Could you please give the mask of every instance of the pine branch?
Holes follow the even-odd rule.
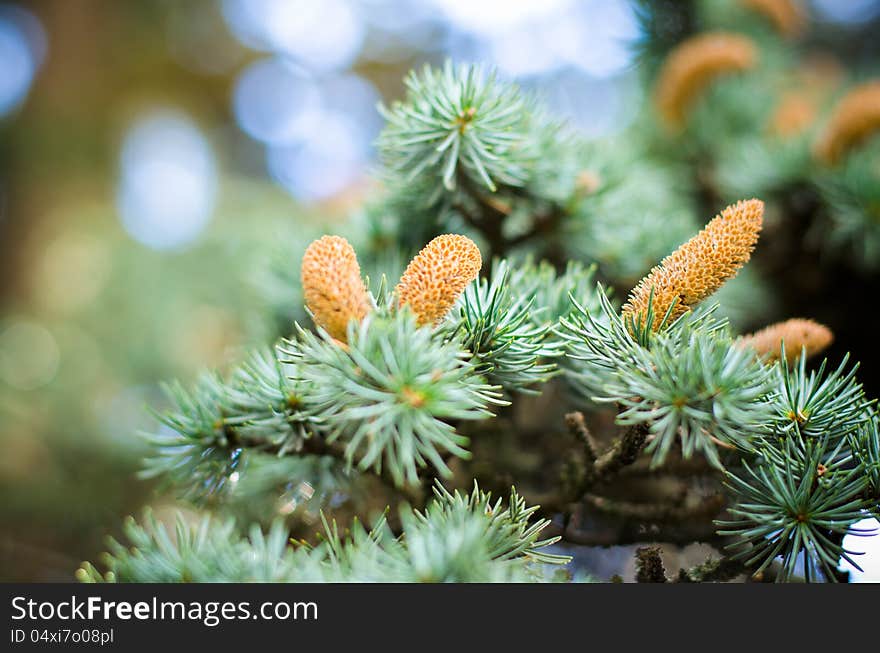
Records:
[[[602,513],[628,519],[651,523],[662,522],[686,522],[690,520],[703,520],[710,519],[719,513],[725,505],[725,500],[723,496],[717,495],[701,501],[692,505],[676,505],[668,503],[638,503],[619,501],[591,494],[587,494],[582,498],[586,505]]]
[[[636,424],[627,428],[619,439],[615,441],[610,449],[597,458],[592,468],[592,476],[599,481],[605,481],[624,467],[635,462],[645,445],[649,431],[648,427],[643,424]]]
[[[562,541],[572,544],[593,547],[609,547],[651,542],[666,542],[683,546],[694,543],[706,543],[716,547],[721,546],[721,541],[712,524],[656,524],[647,529],[639,522],[624,523],[614,528],[603,528],[599,530],[587,530],[576,527],[572,519],[564,529],[561,525],[553,525],[548,530],[548,534],[559,536]]]
[[[762,225],[763,201],[755,199],[732,204],[682,246],[665,256],[696,230],[692,205],[764,191],[775,213],[789,213],[792,189],[810,189],[809,218],[831,235],[821,247],[860,246],[860,266],[876,265],[880,236],[870,209],[880,201],[875,178],[880,147],[866,140],[877,128],[876,89],[849,97],[818,146],[826,168],[812,171],[809,135],[782,134],[760,88],[781,71],[773,56],[756,68],[750,36],[698,36],[672,55],[657,84],[664,117],[688,132],[645,134],[655,115],[639,123],[639,137],[587,144],[549,118],[535,98],[479,66],[428,67],[407,77],[407,98],[382,110],[388,123],[378,143],[388,191],[368,206],[364,223],[353,222],[368,272],[404,273],[393,293],[383,279],[374,297],[350,242],[328,235],[309,245],[301,267],[303,290],[279,295],[304,301],[318,333],[299,325],[282,352],[261,351],[227,376],[205,375],[192,392],[171,385],[172,410],[165,414],[144,474],[166,476],[191,498],[221,501],[263,455],[302,463],[281,470],[287,483],[321,482],[318,506],[358,473],[375,476],[415,508],[401,507],[395,526],[325,523],[320,545],[291,547],[282,524],[241,534],[230,520],[179,521],[175,535],[150,518],[125,524],[131,547],[112,542],[103,575],[87,563],[77,575],[83,580],[202,581],[515,581],[544,579],[541,564],[563,562],[546,548],[559,539],[591,547],[650,542],[707,542],[726,555],[678,573],[677,582],[724,581],[747,572],[753,578],[792,580],[802,564],[806,579],[842,580],[836,564],[856,559],[843,540],[867,513],[880,514],[880,440],[876,408],[856,378],[857,365],[807,369],[805,359],[776,348],[763,360],[734,336],[716,306],[701,305],[749,260]],[[469,432],[499,454],[474,466],[509,486],[517,474],[548,463],[555,444],[533,457],[532,427],[522,432],[513,409],[491,431],[484,426],[496,410],[531,392],[556,400],[550,379],[561,372],[583,412],[614,404],[619,431],[609,446],[593,436],[582,411],[565,414],[565,425],[577,445],[539,506],[528,507],[514,490],[506,502],[479,491],[446,491],[434,478],[468,473]],[[664,50],[696,28],[696,9],[687,4],[677,25],[665,25],[654,11],[641,16]],[[668,582],[658,546],[636,552],[639,582]],[[597,268],[565,259],[597,260],[603,277],[626,287],[644,274],[621,309],[595,280]],[[670,476],[677,476],[680,496],[643,503],[629,499]],[[725,479],[724,492],[698,501],[688,493],[706,477]],[[490,274],[478,279],[484,257],[506,256],[516,249],[550,261],[494,259]],[[703,84],[725,72],[747,69],[744,77]],[[827,345],[827,334],[815,332],[812,345]],[[404,271],[404,261],[430,240]],[[725,507],[724,521],[710,521]]]
[[[588,465],[594,465],[597,458],[600,447],[587,426],[582,412],[577,411],[565,414],[565,422],[569,432],[576,436],[578,440],[582,444],[585,457]]]
[[[647,429],[642,426],[629,427],[604,453],[595,458],[595,451],[598,446],[592,439],[585,425],[576,417],[579,413],[568,414],[566,421],[574,426],[579,436],[584,437],[585,464],[570,467],[574,477],[557,493],[545,496],[537,500],[545,514],[563,513],[567,515],[571,513],[574,507],[582,500],[589,489],[607,482],[623,469],[636,461],[647,440]]]
[[[84,563],[75,575],[83,582],[499,582],[545,581],[541,564],[564,564],[569,558],[550,554],[542,550],[556,540],[539,538],[547,523],[529,521],[534,511],[513,491],[506,505],[500,500],[493,502],[475,486],[471,494],[450,493],[440,486],[423,514],[404,507],[399,514],[404,533],[394,536],[383,517],[369,531],[356,521],[343,537],[336,523],[325,520],[321,544],[290,546],[286,529],[276,520],[267,532],[253,525],[245,538],[237,533],[233,521],[204,518],[197,524],[189,524],[178,515],[174,536],[147,511],[141,525],[129,517],[124,528],[130,547],[110,538],[103,573],[90,563]]]
[[[347,447],[339,441],[329,442],[320,437],[313,437],[303,441],[300,453],[308,455],[328,456],[344,464],[347,459]],[[387,468],[383,468],[375,474],[391,492],[402,495],[411,505],[422,505],[425,497],[419,486],[399,485]],[[434,478],[428,474],[423,474],[424,478]]]

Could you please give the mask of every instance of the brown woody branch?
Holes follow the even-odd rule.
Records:
[[[615,500],[592,494],[587,494],[582,498],[588,506],[600,512],[625,518],[651,522],[677,522],[715,516],[724,506],[724,498],[720,495],[715,495],[701,502],[690,505],[676,505],[665,503],[635,503]]]

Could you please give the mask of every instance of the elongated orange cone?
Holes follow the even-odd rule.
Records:
[[[753,67],[757,60],[757,48],[749,38],[739,34],[719,31],[705,33],[689,38],[673,49],[662,66],[655,88],[655,100],[661,116],[670,127],[679,128],[684,124],[689,110],[694,101],[713,80],[724,74],[746,70]]]
[[[792,38],[801,34],[806,26],[807,18],[803,8],[796,0],[741,0],[741,4],[761,15],[784,37]]]
[[[664,259],[632,290],[622,312],[624,318],[638,319],[640,324],[644,325],[652,290],[654,318],[651,325],[652,330],[656,330],[665,314],[674,303],[669,320],[674,320],[714,293],[749,260],[762,228],[764,203],[759,199],[742,200],[727,207],[700,232]]]
[[[880,130],[880,80],[875,80],[856,87],[844,96],[837,105],[828,124],[816,144],[815,153],[824,163],[835,164],[845,156],[852,149]]]

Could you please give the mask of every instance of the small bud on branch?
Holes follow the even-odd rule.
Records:
[[[802,349],[806,350],[807,357],[811,357],[827,348],[833,340],[833,334],[829,328],[812,320],[796,318],[771,325],[754,333],[741,337],[738,342],[742,346],[752,347],[763,359],[770,361],[778,360],[781,355],[781,345],[785,342],[785,355],[787,360],[791,365],[801,354]]]
[[[433,239],[409,263],[396,288],[396,292],[400,305],[408,304],[416,316],[419,325],[436,324],[445,317],[467,285],[478,276],[482,263],[480,252],[476,245],[466,236],[446,233]]]
[[[324,329],[334,338],[342,342],[347,340],[347,327],[350,321],[363,319],[371,310],[371,304],[354,250],[347,240],[338,236],[324,236],[310,244],[302,259],[301,274],[305,301],[314,318],[315,323]]]

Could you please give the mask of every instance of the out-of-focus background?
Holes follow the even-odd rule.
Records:
[[[200,368],[226,366],[246,347],[277,331],[268,306],[279,301],[261,274],[265,253],[279,235],[346,215],[369,191],[374,141],[383,123],[375,106],[402,96],[402,78],[410,68],[446,59],[487,61],[526,87],[539,90],[552,110],[592,137],[623,130],[644,100],[633,64],[633,44],[641,34],[629,0],[128,0],[42,0],[35,2],[0,2],[0,579],[7,581],[70,580],[81,559],[92,558],[125,516],[149,502],[162,508],[162,490],[136,476],[144,450],[136,431],[157,428],[145,406],[159,400],[159,381],[176,377],[189,383]],[[849,58],[876,57],[880,31],[880,0],[812,0],[817,35]]]

